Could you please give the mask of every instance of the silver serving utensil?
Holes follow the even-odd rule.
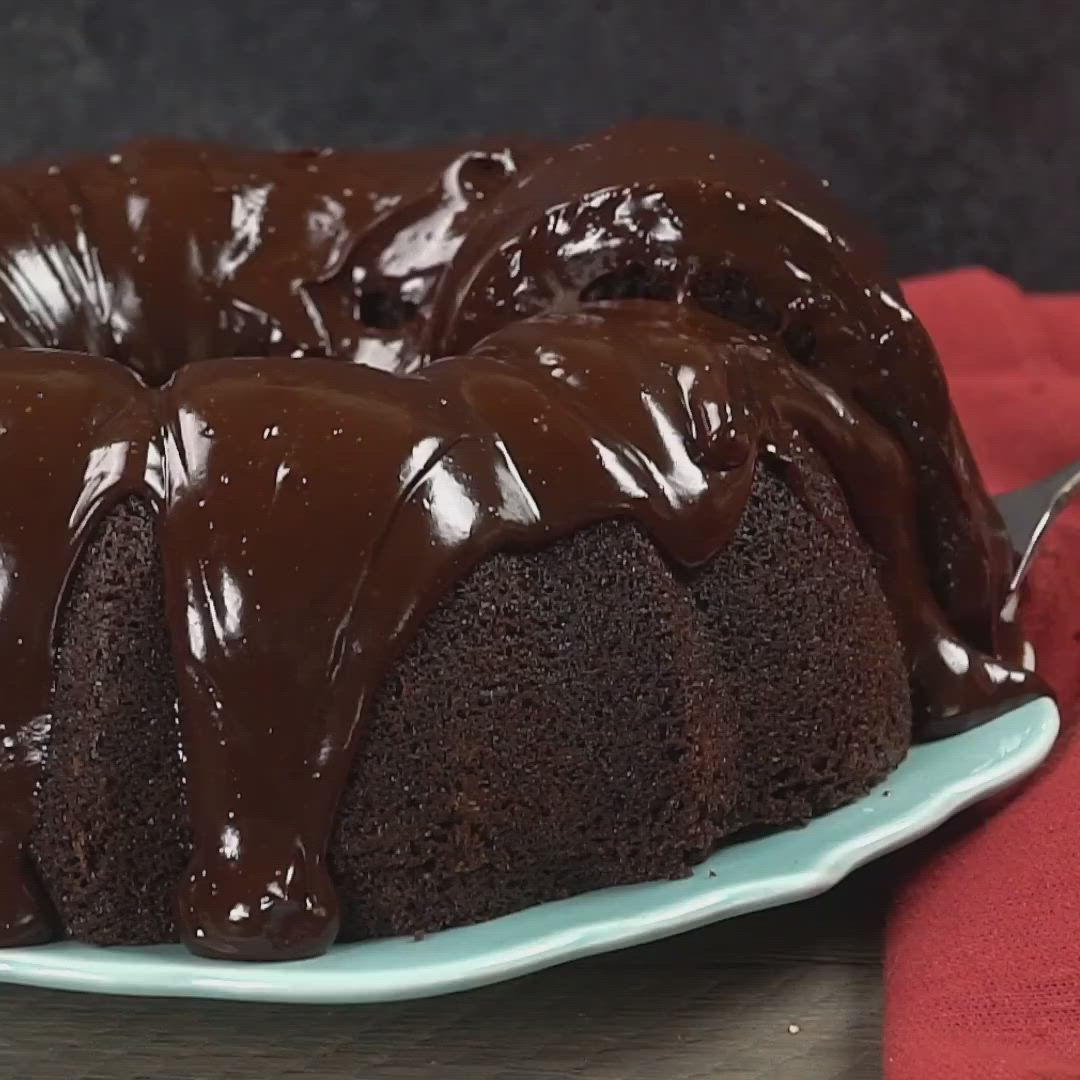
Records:
[[[994,500],[1004,520],[1008,535],[1019,558],[1002,613],[1012,609],[1008,617],[1014,617],[1019,587],[1032,564],[1038,548],[1050,525],[1074,495],[1080,494],[1080,461],[1076,461],[1050,476],[1018,490],[997,496]],[[970,710],[935,722],[932,727],[923,732],[923,737],[933,739],[953,735],[990,721],[1037,697],[1037,692]]]
[[[1080,459],[1042,480],[1015,491],[996,496],[995,503],[1003,518],[1009,536],[1020,558],[1010,586],[1010,592],[1015,593],[1030,568],[1039,545],[1050,525],[1074,496],[1080,493]]]

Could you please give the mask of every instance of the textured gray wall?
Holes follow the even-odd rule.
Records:
[[[750,130],[831,177],[837,190],[877,223],[891,241],[898,269],[905,272],[979,260],[1043,287],[1080,286],[1080,5],[1073,0],[606,0],[98,0],[0,0],[4,158],[105,145],[137,133],[168,132],[274,145],[320,142],[409,144],[483,132],[578,133],[631,114],[662,113],[698,116]]]

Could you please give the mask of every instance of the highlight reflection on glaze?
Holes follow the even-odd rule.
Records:
[[[0,717],[0,945],[48,940],[55,928],[23,848],[33,817],[33,789],[47,742],[53,620],[82,544],[110,507],[135,494],[155,507],[180,695],[181,733],[193,838],[190,867],[177,889],[182,939],[195,953],[267,960],[317,955],[335,939],[339,910],[325,855],[340,795],[380,679],[434,605],[481,560],[506,547],[538,547],[612,515],[637,520],[671,561],[691,571],[713,559],[733,535],[761,458],[784,462],[801,496],[797,448],[809,447],[831,465],[862,536],[881,558],[881,581],[908,656],[919,732],[926,736],[1039,684],[1023,667],[1019,634],[999,619],[1012,559],[953,417],[932,346],[879,266],[878,252],[810,182],[752,146],[687,125],[644,124],[544,155],[534,148],[405,153],[268,155],[160,142],[50,170],[11,170],[0,182],[0,449],[11,466],[0,474],[0,667],[15,686]]]

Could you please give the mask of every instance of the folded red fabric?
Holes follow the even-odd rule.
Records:
[[[924,843],[898,887],[887,928],[886,961],[885,1071],[888,1080],[1002,1080],[1080,1077],[1080,739],[1073,736],[1080,714],[1080,507],[1072,507],[1054,527],[1034,568],[1021,620],[1038,653],[1039,669],[1059,692],[1064,731],[1048,763],[1019,791],[967,816],[960,825]],[[1080,457],[1080,295],[1030,295],[988,270],[965,270],[906,282],[905,293],[939,347],[957,409],[990,491],[1004,491],[1040,478]]]

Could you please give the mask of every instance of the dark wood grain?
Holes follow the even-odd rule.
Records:
[[[550,1080],[580,1076],[598,1080],[873,1080],[880,1075],[880,948],[883,901],[880,875],[862,872],[825,897],[711,926],[680,937],[560,967],[515,982],[439,999],[381,1006],[285,1007],[98,997],[9,987],[0,990],[0,1077],[52,1080],[161,1080],[174,1077],[201,1080],[386,1077],[401,1080],[430,1076],[446,1080]]]

